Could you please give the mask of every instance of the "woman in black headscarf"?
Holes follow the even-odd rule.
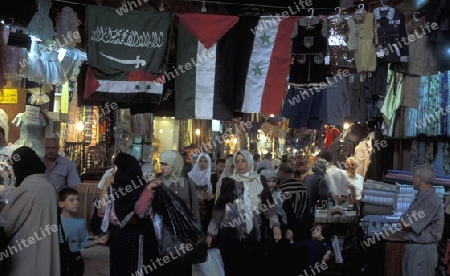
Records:
[[[60,269],[59,244],[58,231],[53,230],[57,224],[57,203],[58,205],[57,192],[53,186],[47,179],[45,173],[46,167],[34,150],[26,146],[22,146],[13,151],[10,160],[16,179],[16,187],[9,198],[7,204],[0,214],[0,227],[3,227],[11,247],[19,248],[16,241],[30,241],[30,237],[35,237],[37,232],[41,238],[31,246],[28,246],[22,250],[17,251],[8,258],[9,264],[8,272],[1,271],[0,275],[35,275],[38,270],[40,275],[59,276],[61,272]]]
[[[114,182],[111,184],[109,192],[109,200],[110,204],[106,206],[105,217],[104,221],[109,222],[110,238],[110,275],[115,276],[132,275],[138,271],[140,272],[155,254],[156,246],[156,241],[154,237],[154,232],[147,216],[143,216],[138,206],[147,206],[151,198],[151,194],[145,197],[146,203],[140,204],[140,198],[144,191],[149,192],[151,184],[147,183],[142,179],[143,175],[141,167],[137,159],[128,154],[122,153],[118,153],[113,164],[117,166],[117,170],[114,176]],[[161,181],[156,179],[154,182]]]

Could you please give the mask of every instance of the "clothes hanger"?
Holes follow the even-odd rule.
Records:
[[[358,10],[355,11],[355,15],[359,15],[365,12],[364,5],[365,4],[359,4],[358,6]]]
[[[312,18],[314,14],[314,8],[309,8],[308,11],[309,12],[311,13],[309,17],[310,18]]]

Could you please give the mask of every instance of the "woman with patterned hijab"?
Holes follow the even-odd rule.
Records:
[[[254,172],[252,155],[247,150],[239,150],[233,155],[234,170],[232,176],[223,178],[211,221],[208,228],[208,235],[207,242],[210,247],[213,238],[217,238],[217,242],[224,263],[225,275],[231,275],[235,276],[248,275],[244,272],[243,267],[252,267],[254,275],[259,275],[264,274],[264,267],[260,264],[264,262],[264,252],[263,242],[266,237],[266,233],[273,232],[269,234],[278,242],[281,238],[281,232],[277,214],[274,205],[274,200],[264,178]],[[264,215],[270,222],[270,227],[273,231],[265,231],[261,216]]]
[[[201,153],[196,160],[196,162],[192,169],[188,174],[188,179],[195,184],[198,201],[201,224],[204,231],[206,232],[210,217],[206,204],[205,200],[211,200],[215,197],[212,194],[211,171],[211,159],[207,153]]]

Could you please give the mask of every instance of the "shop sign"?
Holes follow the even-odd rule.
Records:
[[[17,104],[18,102],[18,93],[17,89],[13,88],[4,88],[3,90],[2,88],[2,93],[0,93],[0,104]]]

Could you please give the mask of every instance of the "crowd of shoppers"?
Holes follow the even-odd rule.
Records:
[[[152,275],[192,276],[192,261],[182,258],[156,267],[153,260],[164,258],[160,253],[161,230],[151,205],[163,186],[185,206],[187,221],[198,223],[200,231],[204,231],[206,246],[219,249],[225,276],[236,276],[248,274],[242,267],[251,267],[253,273],[259,275],[299,275],[318,265],[325,270],[310,271],[316,275],[323,275],[331,258],[330,234],[327,225],[314,224],[314,208],[318,202],[333,199],[337,193],[350,194],[357,202],[363,195],[363,178],[354,172],[358,164],[352,156],[346,160],[346,171],[332,167],[329,151],[322,152],[310,167],[303,159],[284,158],[275,167],[269,154],[256,166],[250,151],[240,150],[226,159],[215,160],[215,171],[210,155],[203,153],[198,156],[189,171],[184,175],[186,161],[179,152],[172,150],[163,151],[160,156],[161,175],[150,179],[143,177],[143,170],[137,159],[130,154],[120,153],[113,156],[111,169],[107,170],[99,185],[100,196],[110,199],[97,212],[103,220],[104,235],[93,240],[89,239],[85,221],[75,216],[79,203],[76,187],[80,181],[71,163],[58,154],[59,146],[56,139],[45,139],[45,156],[41,159],[32,148],[21,146],[11,153],[21,157],[13,160],[12,166],[16,179],[15,188],[8,203],[0,213],[0,227],[4,230],[8,243],[9,255],[4,275],[60,275],[59,246],[61,239],[59,235],[58,216],[62,217],[62,222],[71,250],[77,252],[84,248],[98,244],[108,244],[110,251],[110,275],[135,275],[140,271]],[[432,188],[436,173],[430,165],[417,166],[414,172],[413,186],[418,192],[414,200],[399,222],[405,234],[406,243],[403,264],[403,275],[432,275],[437,265],[437,253],[436,242],[441,239],[444,223],[443,205]],[[29,238],[44,236],[41,242],[32,242]],[[176,233],[171,238],[176,241],[184,233]],[[172,202],[157,202],[163,206],[173,206]]]

